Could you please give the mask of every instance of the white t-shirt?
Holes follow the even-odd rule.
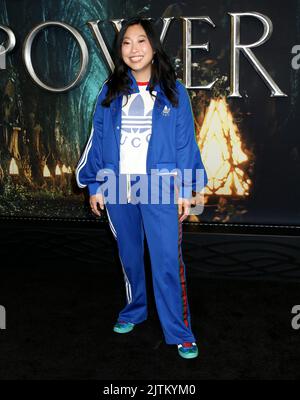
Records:
[[[146,174],[146,162],[148,147],[152,130],[152,113],[155,97],[150,95],[150,92],[146,89],[148,82],[138,83],[140,92],[129,95],[127,104],[125,106],[126,100],[126,95],[123,96],[120,146],[120,174]],[[152,93],[156,95],[156,90]]]

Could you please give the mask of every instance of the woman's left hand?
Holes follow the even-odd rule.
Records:
[[[188,217],[191,206],[191,200],[186,198],[178,198],[178,217],[180,222],[182,222]]]

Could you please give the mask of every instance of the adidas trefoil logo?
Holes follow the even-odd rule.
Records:
[[[166,104],[162,112],[163,117],[164,116],[169,116],[170,112],[170,107],[166,107],[168,106]]]

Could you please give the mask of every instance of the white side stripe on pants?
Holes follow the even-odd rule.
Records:
[[[125,271],[120,255],[119,257],[121,262],[124,275],[125,284],[126,290],[126,295],[128,304],[129,304],[133,301],[132,300],[131,286]]]
[[[117,236],[116,231],[111,221],[111,219],[108,212],[107,207],[106,209],[108,218],[110,227],[113,234],[115,238],[116,240],[117,238]]]
[[[124,276],[125,286],[126,292],[126,296],[128,304],[130,304],[132,301],[132,295],[131,286],[128,278],[121,258],[119,253],[119,258],[121,263]],[[117,240],[117,235],[116,230],[113,225],[110,217],[109,214],[107,207],[106,208],[107,214],[110,228],[116,240]]]

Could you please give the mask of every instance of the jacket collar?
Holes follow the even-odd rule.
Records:
[[[129,67],[127,73],[131,80],[131,93],[134,93],[139,92],[139,88],[136,80],[130,68]],[[156,84],[154,87],[154,91],[158,92],[156,93],[162,92],[162,88],[161,88],[160,84]],[[146,90],[149,90],[149,83],[146,88]]]

